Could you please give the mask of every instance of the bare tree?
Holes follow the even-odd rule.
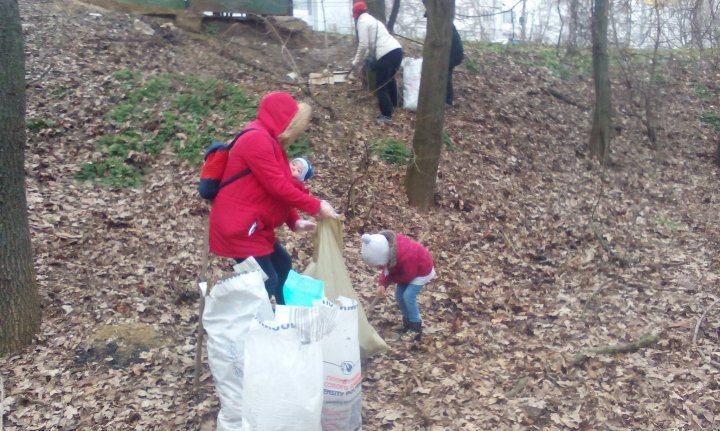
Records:
[[[369,13],[374,17],[379,20],[384,24],[387,22],[386,17],[386,9],[384,0],[365,0],[365,2],[368,7]]]
[[[436,186],[436,180],[442,147],[442,136],[445,110],[446,86],[436,84],[447,82],[447,78],[451,41],[451,31],[454,14],[454,0],[427,0],[427,29],[423,52],[423,62],[416,125],[413,141],[414,159],[407,170],[406,183],[406,191],[410,204],[424,210],[432,205]]]
[[[519,20],[519,22],[521,26],[521,33],[520,38],[523,42],[527,41],[526,36],[527,38],[526,27],[527,29],[527,24],[526,5],[527,1],[523,0],[522,3],[522,7],[521,14]]]
[[[578,50],[578,35],[579,19],[578,14],[579,0],[569,0],[569,11],[568,34],[566,54],[570,56],[577,54]]]
[[[17,0],[0,0],[0,101],[0,186],[0,270],[0,357],[18,350],[30,343],[40,327],[41,313],[33,266],[25,189],[24,156],[25,142],[25,74],[23,39]]]
[[[556,56],[559,56],[560,49],[564,27],[564,21],[561,6],[562,0],[557,0],[556,6],[558,15],[558,18],[560,22],[560,27],[558,32],[558,36],[556,46]]]
[[[703,27],[702,23],[703,19],[703,0],[695,0],[692,6],[691,24],[693,44],[702,50],[703,47]]]
[[[592,17],[592,36],[593,41],[592,56],[593,72],[595,95],[595,101],[592,125],[589,142],[590,154],[599,160],[602,164],[606,163],[609,152],[611,140],[611,92],[609,74],[608,37],[608,14],[609,0],[595,0]]]
[[[400,0],[393,0],[393,3],[390,15],[388,20],[387,27],[388,31],[391,33],[395,32],[394,31],[394,25],[397,19],[400,7]]]
[[[627,96],[634,110],[631,112],[642,122],[646,129],[646,133],[650,141],[655,148],[659,148],[658,125],[659,113],[662,107],[662,100],[658,98],[659,65],[660,61],[659,51],[662,43],[664,30],[663,7],[658,1],[651,5],[641,5],[642,9],[638,12],[643,14],[642,25],[637,31],[626,25],[620,31],[617,27],[618,14],[613,14],[612,27],[612,32],[617,50],[617,61],[625,86]],[[652,50],[630,48],[629,46],[637,42],[643,46],[647,46],[651,44]],[[626,2],[621,9],[623,13],[629,11],[630,2]],[[637,15],[637,11],[631,11]]]
[[[653,46],[652,56],[649,61],[649,66],[648,75],[644,86],[640,87],[643,94],[645,118],[643,122],[646,127],[647,135],[654,147],[658,148],[657,125],[657,110],[659,106],[657,95],[657,68],[659,59],[658,56],[662,32],[662,23],[660,13],[660,6],[656,0],[654,6],[656,28],[655,29],[655,38]]]

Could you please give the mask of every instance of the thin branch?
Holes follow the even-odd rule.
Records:
[[[266,18],[262,16],[256,16],[262,20],[265,24],[272,32],[274,34],[281,45],[281,53],[283,57],[287,59],[293,72],[299,77],[303,76],[289,49],[287,47],[287,40],[283,40],[276,27]],[[332,106],[324,104],[317,100],[313,94],[312,94],[309,81],[303,79],[303,82],[299,84],[285,83],[285,84],[297,86],[301,87],[305,95],[309,97],[319,106],[328,112],[332,121],[336,118],[336,113]]]
[[[25,87],[27,88],[34,84],[38,82],[43,78],[52,70],[53,64],[49,63],[46,69],[36,78],[26,83]],[[0,431],[2,430],[0,427]]]
[[[512,242],[510,241],[509,237],[505,234],[504,230],[500,228],[500,233],[502,234],[503,238],[506,243],[511,249],[513,253],[518,259],[522,260],[522,259],[518,253]]]
[[[526,375],[517,381],[509,391],[504,394],[505,398],[509,400],[510,399],[514,398],[522,392],[530,379]]]
[[[608,254],[610,258],[610,260],[622,266],[629,266],[632,262],[628,259],[621,256],[614,250],[612,248],[608,242],[603,236],[597,227],[596,223],[590,225],[596,238]]]
[[[398,37],[406,40],[412,42],[421,46],[424,46],[424,42],[421,42],[417,40],[404,36],[394,33],[393,34],[394,37]]]
[[[597,347],[582,351],[580,353],[576,354],[572,362],[572,365],[577,366],[588,360],[593,354],[610,354],[631,353],[643,348],[651,345],[657,342],[659,338],[657,334],[649,334],[642,337],[635,341],[621,344]]]
[[[488,17],[497,15],[510,12],[514,10],[514,8],[524,1],[525,0],[518,0],[514,5],[507,9],[492,13],[486,14],[474,15],[470,15],[456,14],[457,19],[458,18],[475,18]]]
[[[720,363],[708,357],[706,357],[702,350],[698,347],[697,342],[697,338],[698,334],[701,324],[704,319],[706,315],[714,306],[720,302],[720,298],[714,301],[703,313],[700,318],[699,318],[695,328],[694,333],[692,340],[693,345],[696,349],[705,363],[709,364],[719,369],[720,369]]]
[[[277,29],[267,18],[260,16],[264,23],[272,32],[280,43],[281,45],[281,53],[283,57],[287,59],[293,72],[294,72],[299,76],[303,76],[293,57],[290,51],[287,47],[287,40],[283,40],[280,34]]]
[[[596,288],[586,300],[582,310],[581,312],[581,316],[584,316],[587,308],[589,304],[595,295],[609,285],[605,284],[602,284]]]

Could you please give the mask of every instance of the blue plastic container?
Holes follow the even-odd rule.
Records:
[[[283,293],[286,305],[303,306],[313,306],[313,300],[317,299],[322,300],[324,293],[324,283],[320,280],[300,274],[293,270],[291,270],[283,287]]]

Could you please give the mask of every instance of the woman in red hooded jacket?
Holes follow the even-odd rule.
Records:
[[[319,200],[297,186],[293,181],[285,149],[309,126],[311,107],[304,103],[297,103],[289,93],[273,92],[263,97],[258,110],[257,119],[246,127],[247,132],[241,135],[232,147],[224,173],[222,182],[245,170],[250,172],[220,189],[212,204],[210,214],[210,251],[216,255],[234,258],[239,262],[253,256],[268,277],[265,284],[269,297],[275,296],[277,304],[284,304],[282,289],[292,265],[291,257],[275,237],[275,229],[286,223],[291,230],[298,232],[314,230],[315,223],[301,219],[298,213],[298,209],[312,216],[338,218],[337,214],[328,202]]]

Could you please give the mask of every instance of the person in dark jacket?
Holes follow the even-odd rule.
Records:
[[[461,38],[454,24],[452,26],[452,35],[450,52],[448,76],[447,79],[447,86],[446,101],[447,105],[452,106],[454,101],[454,94],[452,78],[454,68],[460,65],[464,58],[464,51]]]
[[[454,92],[452,78],[454,68],[460,65],[464,58],[464,49],[462,44],[462,40],[453,22],[452,27],[451,43],[448,68],[446,100],[446,104],[449,106],[453,106],[454,100]],[[427,7],[426,0],[423,0],[423,4]],[[427,18],[427,12],[423,15]]]
[[[249,130],[237,139],[229,155],[222,182],[239,172],[249,169],[250,173],[220,189],[211,206],[209,240],[210,252],[220,256],[234,258],[238,263],[253,256],[267,276],[265,287],[270,297],[274,296],[277,304],[284,304],[282,289],[292,265],[291,257],[275,237],[275,229],[286,223],[291,230],[298,232],[315,230],[315,222],[299,218],[297,208],[312,216],[338,218],[337,214],[328,202],[319,200],[297,185],[291,173],[289,160],[285,150],[309,125],[311,114],[311,107],[304,103],[297,103],[289,93],[273,92],[263,98],[258,109],[257,119],[248,125]]]

